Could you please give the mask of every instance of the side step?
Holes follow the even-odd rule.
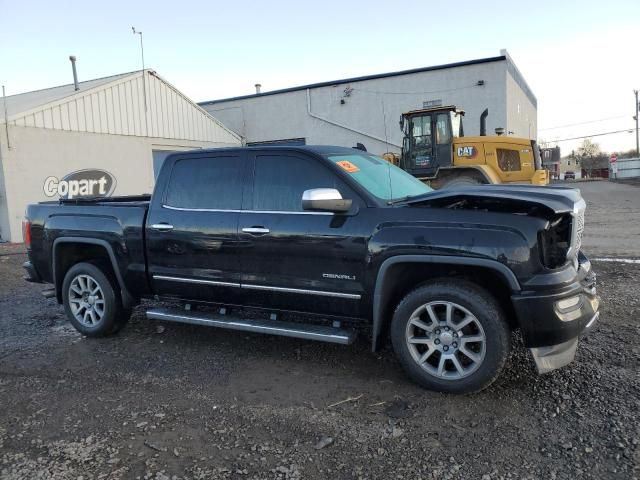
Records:
[[[353,343],[356,335],[355,331],[347,329],[318,325],[312,325],[274,320],[245,319],[236,317],[206,312],[197,312],[163,308],[147,310],[146,315],[149,319],[169,321],[190,324],[208,326],[235,330],[276,335],[335,343],[346,345]]]

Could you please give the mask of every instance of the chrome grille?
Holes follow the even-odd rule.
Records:
[[[584,230],[584,221],[586,205],[585,200],[580,200],[574,207],[572,222],[572,230],[571,245],[568,254],[568,258],[577,261],[577,257],[581,247],[582,237]]]
[[[584,229],[584,214],[586,210],[582,209],[577,212],[575,216],[575,220],[577,225],[575,236],[572,243],[573,243],[575,247],[576,255],[578,253],[581,247],[582,237]]]

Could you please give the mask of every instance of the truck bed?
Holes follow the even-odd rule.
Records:
[[[138,195],[103,198],[84,198],[64,199],[29,205],[27,215],[31,222],[31,236],[30,259],[45,282],[53,282],[58,259],[57,254],[64,249],[74,249],[74,239],[90,238],[97,247],[108,249],[112,255],[118,270],[117,274],[129,285],[139,286],[139,291],[131,292],[134,296],[146,293],[148,287],[144,247],[144,228],[151,195]]]

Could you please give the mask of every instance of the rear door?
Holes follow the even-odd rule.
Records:
[[[243,177],[245,171],[246,155],[241,149],[216,153],[181,155],[170,158],[160,177],[148,216],[146,228],[146,242],[150,280],[155,294],[194,300],[233,303],[239,298],[240,276],[238,221],[242,203]]]
[[[240,220],[239,236],[243,243],[242,268],[242,285],[248,304],[260,307],[353,316],[361,316],[366,245],[363,235],[364,229],[357,212],[364,204],[322,160],[300,153],[289,151],[256,152],[249,154],[249,161],[254,163],[252,190],[246,193]],[[302,193],[311,188],[337,188],[343,197],[353,199],[352,213],[336,214],[329,212],[309,212],[302,209]]]

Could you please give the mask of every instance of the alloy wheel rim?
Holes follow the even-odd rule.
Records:
[[[89,275],[82,274],[75,276],[70,285],[68,293],[69,302],[72,314],[78,322],[87,327],[94,328],[102,321],[105,313],[105,303],[104,294],[100,286],[96,280]]]
[[[442,380],[458,380],[473,374],[481,365],[486,355],[486,336],[483,328],[477,317],[464,307],[454,302],[442,301],[433,301],[420,306],[411,315],[406,328],[405,336],[407,345],[412,357],[417,364],[430,375]]]

